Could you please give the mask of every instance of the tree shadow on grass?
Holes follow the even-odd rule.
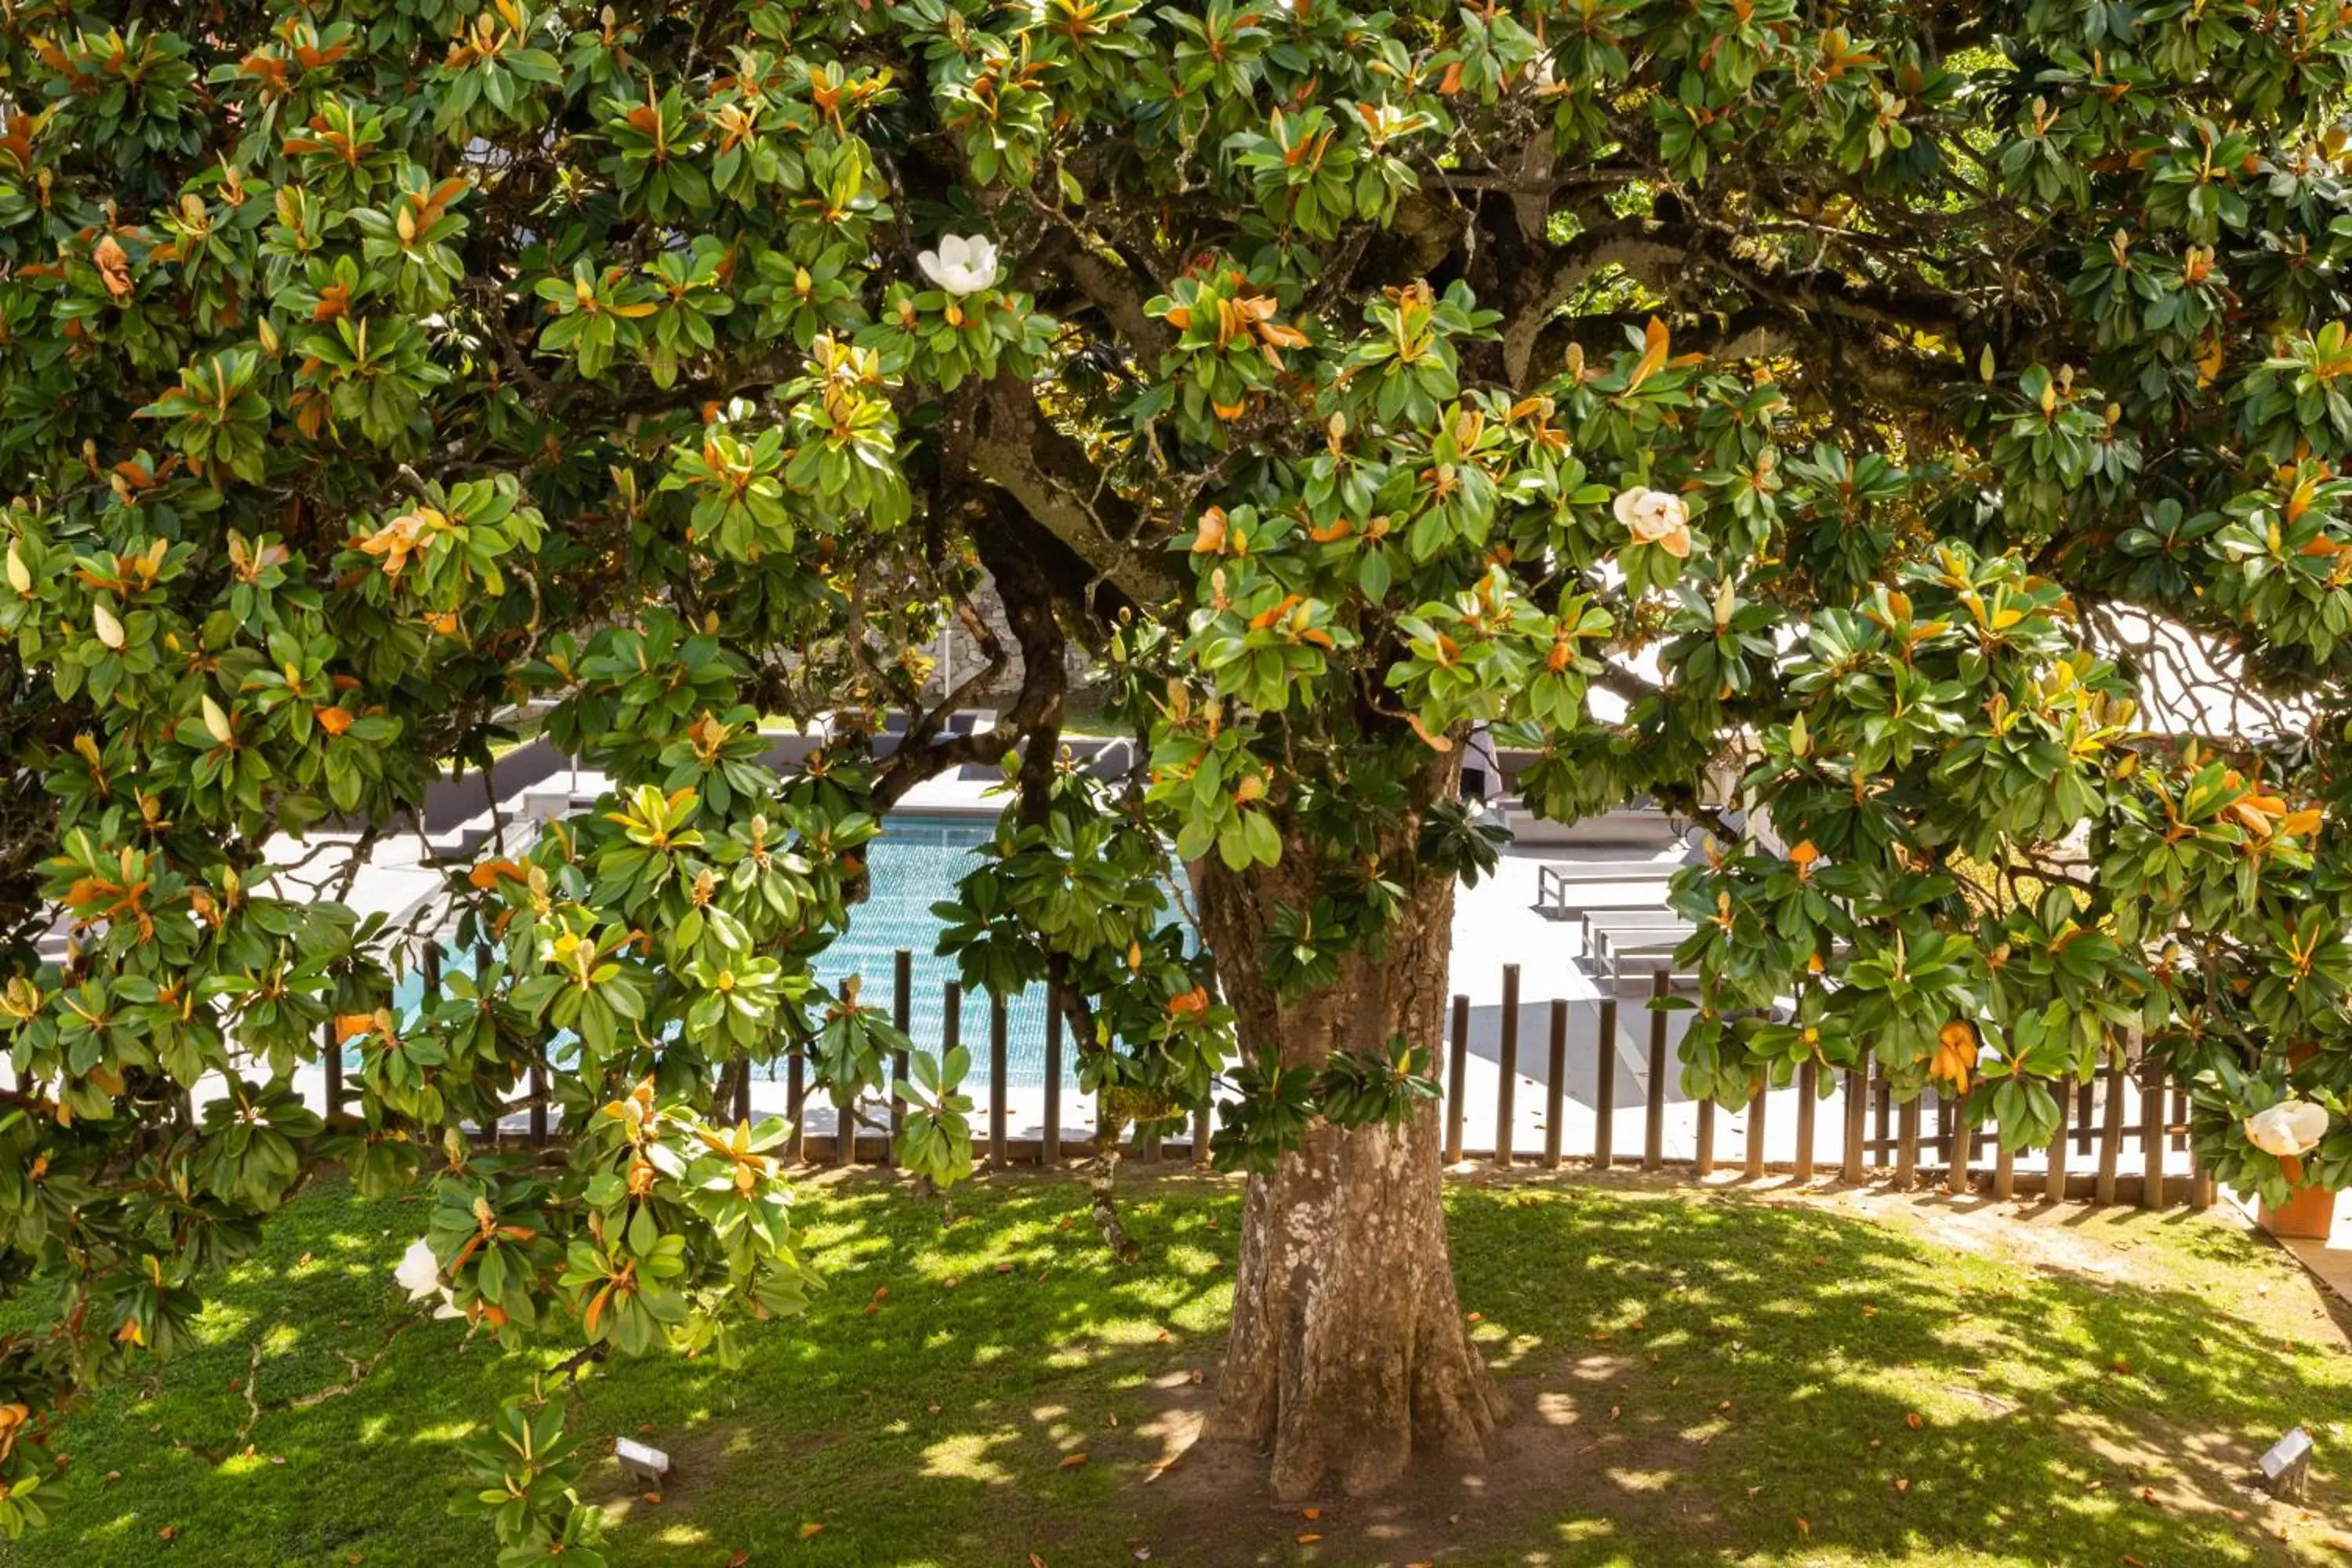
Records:
[[[1182,1563],[1669,1563],[1786,1557],[2184,1563],[2287,1561],[2265,1532],[2282,1521],[2234,1484],[2287,1420],[2342,1420],[2347,1383],[2340,1359],[2300,1349],[2198,1292],[1958,1254],[1904,1231],[1769,1196],[1579,1187],[1454,1191],[1449,1212],[1463,1304],[1513,1413],[1498,1458],[1481,1467],[1430,1459],[1397,1492],[1373,1500],[1318,1500],[1312,1521],[1267,1496],[1257,1456],[1195,1438],[1213,1396],[1240,1215],[1237,1185],[1174,1177],[1130,1182],[1126,1217],[1150,1250],[1138,1267],[1117,1265],[1089,1224],[1082,1183],[1016,1175],[921,1200],[888,1178],[856,1175],[809,1194],[799,1214],[806,1256],[827,1279],[804,1317],[756,1329],[739,1369],[660,1358],[614,1364],[587,1385],[573,1428],[594,1444],[632,1434],[672,1451],[680,1474],[654,1502],[600,1458],[589,1485],[614,1514],[612,1564],[718,1568],[743,1551],[751,1565],[1103,1564],[1134,1560]],[[220,1291],[216,1342],[173,1362],[154,1397],[113,1396],[86,1419],[77,1465],[121,1468],[120,1486],[88,1485],[63,1530],[15,1549],[18,1562],[89,1568],[157,1562],[157,1528],[179,1518],[173,1563],[432,1565],[486,1561],[487,1532],[442,1511],[454,1466],[445,1444],[528,1384],[530,1363],[442,1323],[407,1327],[353,1393],[300,1410],[276,1404],[335,1382],[415,1311],[398,1301],[387,1271],[423,1216],[412,1208],[321,1198]],[[173,1442],[213,1451],[244,1422],[252,1342],[265,1336],[253,1453],[217,1464]],[[2172,1247],[2200,1262],[2266,1260],[2220,1227]],[[2324,1433],[2312,1508],[2324,1516],[2341,1498]]]

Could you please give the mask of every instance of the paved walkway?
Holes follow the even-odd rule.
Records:
[[[2342,1300],[2352,1303],[2352,1201],[2338,1201],[2330,1236],[2325,1238],[2279,1237],[2280,1244],[2301,1261],[2307,1270]]]

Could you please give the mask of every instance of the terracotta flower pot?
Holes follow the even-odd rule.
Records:
[[[2336,1194],[2324,1188],[2296,1184],[2285,1205],[2275,1207],[2266,1201],[2260,1205],[2260,1223],[2274,1237],[2326,1240],[2333,1227]],[[2294,1156],[2284,1156],[2280,1162],[2291,1183],[2300,1183],[2301,1164]]]

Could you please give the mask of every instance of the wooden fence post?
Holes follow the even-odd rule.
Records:
[[[2102,1070],[2101,1080],[2105,1100],[2101,1126],[2095,1201],[2103,1205],[2115,1204],[2117,1194],[2117,1171],[2124,1124],[2123,1073],[2119,1064],[2110,1063]]]
[[[1794,1170],[1796,1180],[1801,1183],[1810,1182],[1815,1174],[1814,1148],[1819,1081],[1817,1061],[1808,1059],[1801,1068],[1798,1084],[1799,1093],[1797,1140]]]
[[[2066,1196],[2067,1177],[2069,1093],[2066,1085],[2060,1083],[2054,1094],[2057,1110],[2057,1120],[2047,1149],[2043,1198],[2045,1202],[2063,1202]]]
[[[1444,1153],[1444,1163],[1451,1165],[1462,1160],[1465,1116],[1466,1109],[1466,1068],[1470,1005],[1468,996],[1457,994],[1452,998],[1451,1041],[1446,1129]]]
[[[990,1169],[1000,1172],[1007,1167],[1006,1134],[1009,1010],[1007,1000],[1000,994],[991,993],[990,1050],[989,1070],[991,1098],[988,1128]]]
[[[836,1110],[836,1129],[833,1162],[835,1168],[846,1168],[854,1163],[859,1121],[855,1093],[845,1104],[840,1098],[840,1089],[835,1090],[835,1102]]]
[[[964,993],[961,982],[950,980],[943,983],[942,994],[942,1019],[940,1048],[942,1059],[949,1051],[960,1047],[961,1042],[961,1014]]]
[[[1654,973],[1652,988],[1653,1005],[1649,1021],[1645,1139],[1643,1168],[1650,1172],[1664,1168],[1664,1078],[1667,1049],[1667,1019],[1665,1012],[1655,1005],[1668,996],[1672,981],[1668,970],[1663,966]]]
[[[344,1095],[342,1055],[345,1044],[339,1037],[335,1023],[331,1016],[320,1026],[320,1037],[322,1047],[324,1116],[331,1121],[340,1113]]]
[[[1864,1057],[1861,1069],[1849,1069],[1844,1075],[1843,1100],[1844,1140],[1843,1155],[1842,1180],[1856,1185],[1864,1182],[1867,1162],[1865,1151],[1869,1091],[1869,1057]]]
[[[1507,1170],[1513,1165],[1516,1083],[1517,1075],[1520,966],[1515,963],[1502,966],[1502,1004],[1499,1071],[1494,1157],[1497,1167]]]
[[[1544,1165],[1557,1171],[1562,1163],[1563,1132],[1562,1126],[1565,1111],[1564,1079],[1566,1071],[1570,1004],[1564,999],[1555,997],[1550,1005],[1549,1053],[1548,1061]]]
[[[1922,1115],[1921,1100],[1916,1096],[1900,1107],[1897,1140],[1895,1183],[1898,1189],[1908,1190],[1916,1182],[1918,1162]]]
[[[1595,1166],[1603,1172],[1611,1168],[1613,1159],[1613,1130],[1618,1048],[1618,1000],[1613,994],[1601,999],[1599,1007],[1599,1028],[1597,1074]]]
[[[1039,1163],[1048,1169],[1057,1166],[1061,1159],[1061,1107],[1064,1040],[1064,1018],[1056,988],[1048,984],[1045,1048],[1044,1123]]]
[[[805,1058],[800,1043],[796,1041],[790,1046],[788,1057],[787,1113],[792,1127],[788,1146],[795,1162],[805,1162]]]
[[[901,949],[894,952],[892,1023],[903,1037],[910,1030],[912,996],[911,951]],[[908,1051],[901,1050],[894,1052],[891,1064],[891,1089],[888,1120],[890,1139],[880,1162],[884,1166],[895,1164],[895,1143],[903,1125],[905,1103],[896,1089],[908,1079],[909,1066]]]

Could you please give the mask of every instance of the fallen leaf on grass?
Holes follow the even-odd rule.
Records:
[[[658,1491],[647,1491],[640,1495],[643,1500],[651,1505],[658,1505],[662,1500],[662,1494]]]
[[[1310,1545],[1320,1542],[1323,1538],[1318,1532],[1299,1532],[1294,1537],[1296,1543],[1302,1545]]]
[[[1906,1494],[1909,1484],[1908,1479],[1898,1478],[1895,1482],[1895,1487],[1899,1494]]]
[[[826,1527],[823,1522],[811,1521],[803,1523],[799,1531],[799,1539],[805,1541],[812,1539],[825,1531]]]
[[[1872,1305],[1864,1305],[1862,1310],[1863,1315],[1868,1318],[1874,1318],[1879,1314],[1879,1309]]]
[[[1907,1414],[1905,1419],[1908,1427],[1916,1432],[1923,1427],[1923,1419],[1916,1412]]]
[[[1799,1516],[1795,1521],[1798,1531],[1801,1536],[1809,1539],[1811,1531],[1809,1521],[1802,1516]]]
[[[1320,1516],[1320,1509],[1316,1507],[1309,1507],[1299,1510],[1299,1516],[1304,1520],[1309,1521],[1318,1521]]]
[[[751,1554],[748,1549],[735,1551],[728,1559],[725,1568],[744,1568],[749,1562]]]
[[[157,1532],[158,1539],[168,1542],[177,1539],[179,1532],[178,1527],[172,1525],[167,1525],[159,1529]]]
[[[1088,1462],[1088,1456],[1082,1452],[1066,1455],[1060,1460],[1057,1468],[1064,1470],[1070,1470],[1085,1467]]]

